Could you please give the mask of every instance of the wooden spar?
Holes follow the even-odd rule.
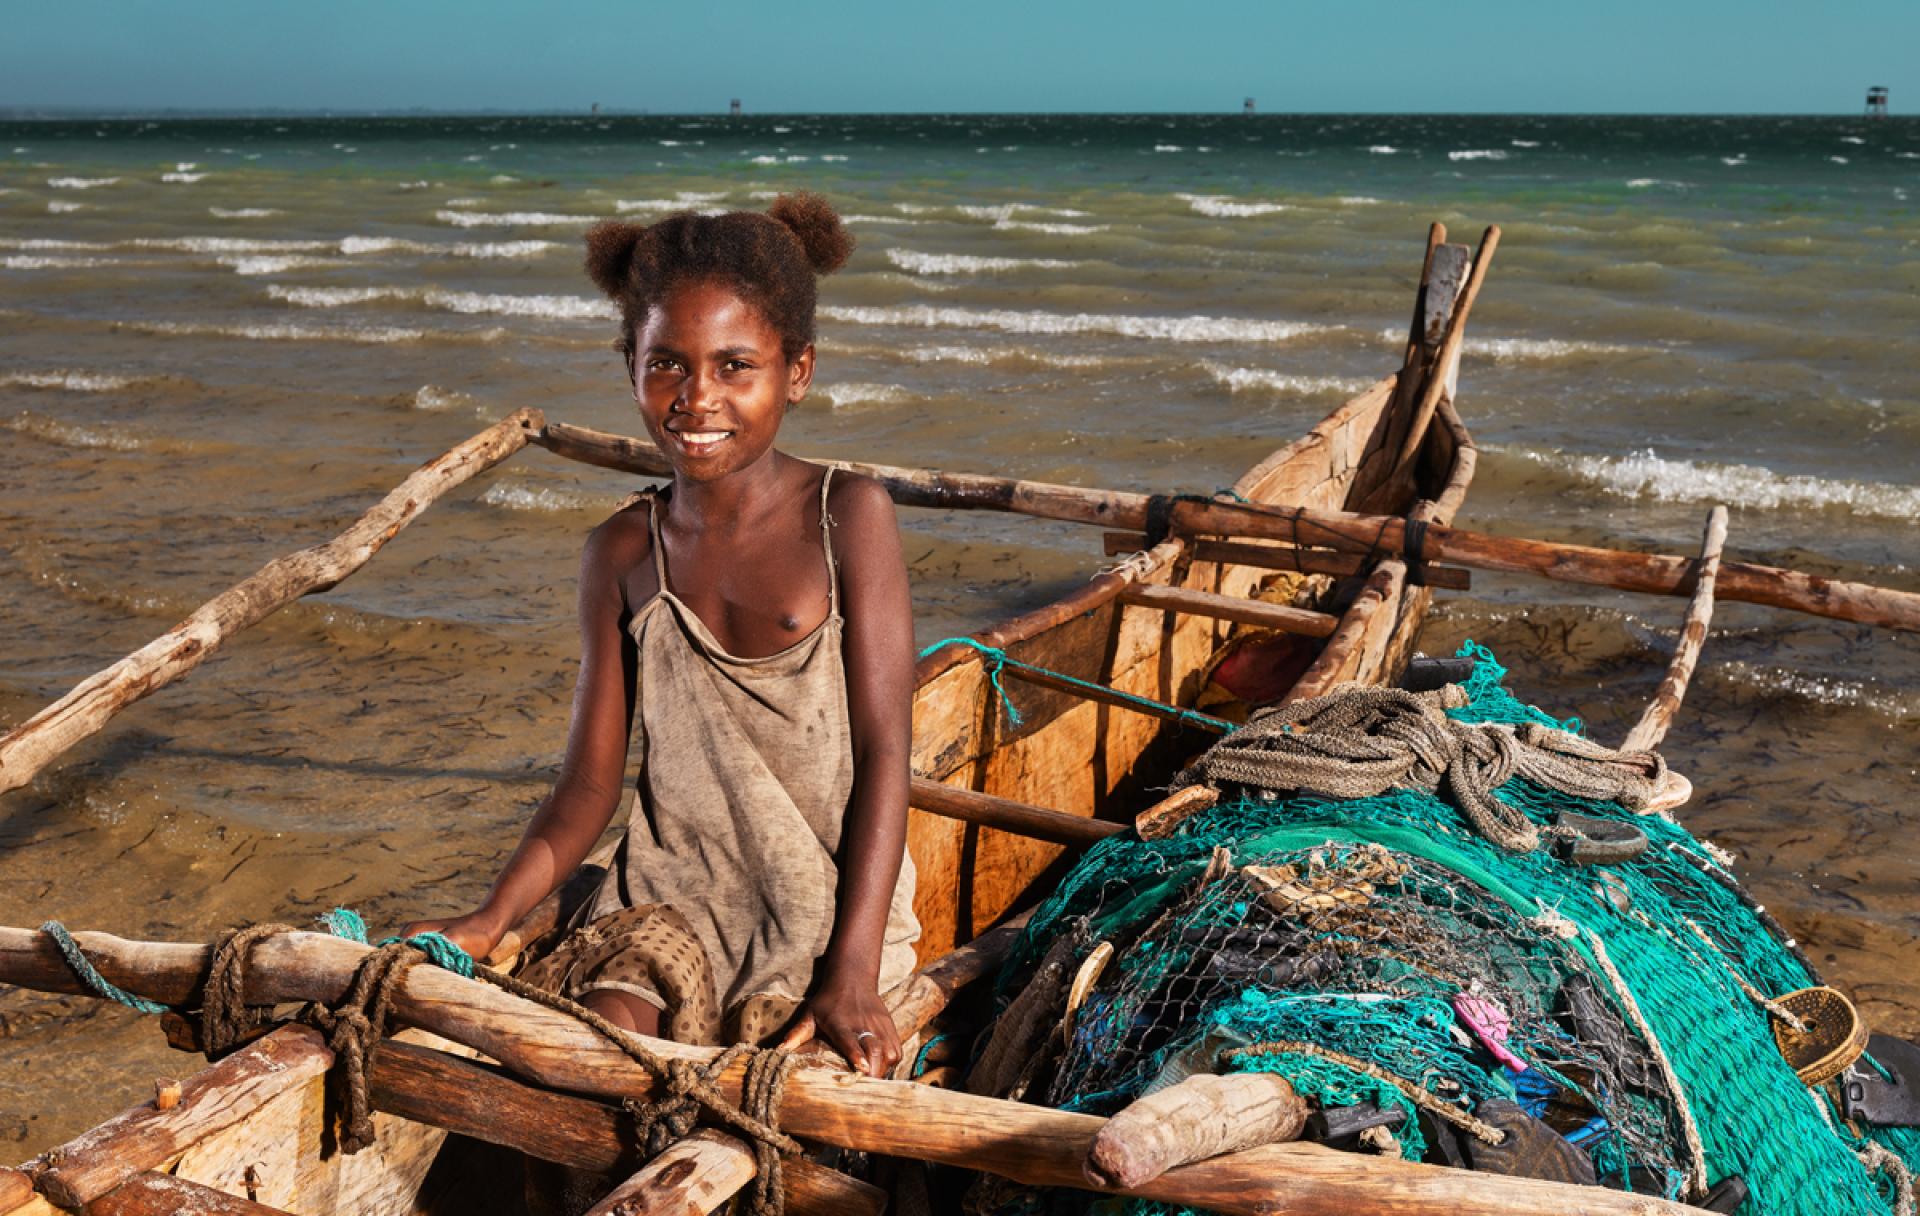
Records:
[[[1092,685],[1067,678],[1052,672],[1009,663],[1001,669],[1001,677],[1021,680],[1086,700],[1123,709],[1216,734],[1224,734],[1228,728],[1202,716],[1197,716],[1187,711],[1136,698],[1120,691],[1101,685]]]
[[[1310,1110],[1287,1079],[1270,1073],[1244,1072],[1226,1075],[1200,1073],[1136,1100],[1107,1121],[1094,1140],[1085,1163],[1086,1178],[1097,1185],[1135,1188],[1179,1165],[1252,1148],[1298,1139]]]
[[[1464,341],[1465,325],[1499,243],[1501,232],[1496,225],[1486,229],[1466,279],[1447,315],[1445,335],[1425,377],[1424,388],[1409,423],[1409,427],[1394,463],[1395,470],[1409,467],[1420,448],[1442,395],[1451,399],[1454,388],[1454,376]],[[1436,248],[1434,260],[1436,271],[1440,269],[1441,249]]]
[[[574,1168],[599,1173],[636,1170],[640,1164],[632,1119],[624,1109],[585,1097],[539,1089],[495,1066],[419,1045],[388,1039],[376,1051],[369,1081],[369,1094],[375,1109]],[[786,1205],[797,1216],[871,1212],[877,1216],[885,1196],[879,1190],[799,1157],[784,1163]],[[753,1176],[753,1158],[745,1143],[724,1133],[703,1154],[704,1164],[730,1177],[745,1165],[741,1186]]]
[[[950,818],[1054,843],[1084,847],[1126,830],[1124,825],[1095,820],[915,777],[911,783],[909,806]]]
[[[300,1025],[281,1028],[206,1069],[185,1083],[180,1103],[164,1110],[151,1102],[128,1111],[29,1166],[38,1190],[61,1207],[83,1208],[145,1170],[159,1168],[191,1145],[249,1118],[266,1103],[325,1073],[334,1059],[318,1033]]]
[[[0,1167],[0,1214],[9,1213],[14,1209],[27,1203],[34,1195],[34,1188],[30,1177],[18,1170],[8,1167]]]
[[[752,1181],[757,1174],[754,1158],[736,1137],[703,1128],[663,1151],[587,1211],[586,1216],[706,1216]]]
[[[1243,599],[1183,588],[1144,584],[1132,584],[1122,591],[1119,597],[1123,603],[1159,610],[1205,616],[1311,637],[1328,637],[1337,629],[1338,617],[1326,614],[1263,601]]]
[[[1269,1146],[1179,1167],[1128,1194],[1233,1214],[1269,1213],[1281,1202],[1297,1216],[1344,1216],[1372,1205],[1406,1216],[1454,1216],[1462,1209],[1500,1216],[1683,1216],[1689,1209],[1640,1195],[1456,1171],[1293,1144]],[[802,1067],[789,1075],[781,1118],[787,1132],[838,1146],[984,1170],[1032,1185],[1086,1187],[1081,1166],[1104,1119],[832,1070]],[[545,1087],[589,1095],[645,1098],[660,1088],[653,1075],[582,1023],[497,989],[430,966],[415,966],[394,985],[393,1016],[481,1052]],[[338,1001],[368,947],[326,935],[297,932],[262,940],[248,952],[247,1002]],[[209,947],[130,942],[106,934],[80,933],[78,942],[108,980],[151,999],[179,1001],[194,995],[208,961]],[[0,981],[71,993],[81,989],[44,933],[0,927]],[[718,1050],[653,1039],[638,1039],[660,1057],[706,1063]],[[718,1082],[728,1100],[738,1100],[744,1066],[736,1064]]]
[[[1176,791],[1138,814],[1134,822],[1135,832],[1144,840],[1157,840],[1169,836],[1178,825],[1192,815],[1217,804],[1220,794],[1218,790],[1206,785],[1190,785]]]
[[[230,637],[300,597],[332,588],[370,560],[391,538],[443,494],[513,455],[541,431],[545,418],[538,410],[522,409],[421,466],[338,536],[325,543],[275,558],[246,579],[204,603],[179,625],[86,680],[0,739],[0,793],[20,787],[68,748],[99,729],[118,712],[197,667]]]
[[[1726,536],[1728,515],[1726,508],[1717,504],[1709,514],[1694,590],[1670,666],[1653,699],[1621,745],[1622,750],[1655,750],[1668,731],[1685,695],[1708,631],[1714,604],[1715,584]]]
[[[159,1171],[140,1171],[115,1189],[84,1206],[85,1216],[289,1216],[284,1211]]]
[[[1692,558],[1597,548],[1479,533],[1435,523],[1426,526],[1420,559],[1654,594],[1687,594],[1691,589]],[[880,479],[898,504],[953,509],[987,509],[1136,531],[1145,529],[1151,496],[1132,492],[1081,488],[982,475],[835,461],[832,466]],[[1260,539],[1377,557],[1406,555],[1408,522],[1405,518],[1303,508],[1270,507],[1225,501],[1180,499],[1169,504],[1169,522],[1176,534]],[[1920,594],[1743,563],[1722,563],[1716,592],[1720,597],[1865,624],[1920,631]],[[663,458],[645,441],[555,423],[549,424],[532,440],[568,458],[636,472],[654,472]]]
[[[1280,571],[1324,574],[1338,577],[1362,573],[1370,562],[1366,556],[1325,550],[1194,538],[1187,541],[1188,551],[1194,560]],[[1432,587],[1460,591],[1471,590],[1470,571],[1430,564],[1425,567],[1423,582]],[[1107,556],[1120,556],[1146,549],[1146,536],[1137,533],[1109,532],[1104,535],[1104,551]]]
[[[885,998],[901,1041],[906,1042],[933,1021],[967,985],[996,970],[1017,941],[1034,910],[1029,908],[916,971],[908,980],[887,994]]]

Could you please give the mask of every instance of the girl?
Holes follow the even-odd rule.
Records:
[[[909,768],[912,630],[907,581],[891,501],[879,484],[790,457],[774,447],[784,413],[804,398],[813,376],[816,279],[847,261],[853,239],[823,198],[783,195],[765,214],[674,215],[650,226],[605,222],[587,234],[587,273],[621,308],[620,344],[643,424],[673,466],[670,486],[635,496],[587,539],[578,590],[583,658],[560,777],[480,908],[459,918],[413,924],[406,932],[437,929],[478,957],[579,865],[613,816],[633,736],[641,772],[618,858],[572,933],[523,977],[572,997],[624,1028],[694,1042],[824,1039],[863,1072],[883,1076],[900,1059],[899,1041],[880,994],[909,975],[918,928],[912,913],[913,872],[904,847]]]

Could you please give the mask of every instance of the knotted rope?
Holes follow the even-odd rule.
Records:
[[[1348,683],[1321,697],[1256,711],[1248,723],[1218,743],[1175,781],[1175,788],[1202,782],[1318,792],[1342,799],[1368,798],[1394,788],[1443,789],[1481,836],[1509,851],[1529,852],[1559,829],[1543,829],[1492,792],[1516,776],[1582,800],[1616,801],[1631,809],[1647,805],[1665,774],[1664,761],[1654,752],[1618,752],[1573,734],[1533,723],[1460,722],[1443,712],[1465,702],[1456,685],[1428,695]]]

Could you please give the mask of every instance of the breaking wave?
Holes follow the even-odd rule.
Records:
[[[926,253],[894,248],[886,250],[887,258],[897,267],[908,272],[922,274],[971,274],[1011,272],[1027,269],[1067,269],[1081,265],[1081,261],[1043,258],[1031,259]]]
[[[488,505],[510,510],[549,513],[573,512],[604,509],[607,505],[605,498],[548,487],[536,487],[520,483],[503,481],[493,484],[479,496],[479,501]]]
[[[1201,365],[1216,381],[1236,393],[1246,391],[1267,391],[1293,395],[1313,395],[1338,392],[1350,395],[1362,391],[1367,382],[1336,377],[1295,375],[1270,369],[1241,367],[1207,362]]]
[[[821,313],[831,319],[866,325],[973,328],[1037,334],[1101,334],[1182,342],[1281,342],[1309,333],[1327,332],[1337,327],[1310,323],[1196,316],[1187,317],[1093,314],[1063,314],[1040,311],[990,310],[925,305],[889,306],[822,306]]]
[[[492,213],[447,209],[435,211],[435,219],[460,227],[501,226],[538,226],[587,225],[595,222],[600,217],[541,212],[516,212]]]
[[[835,410],[864,406],[904,404],[918,399],[916,394],[902,385],[879,383],[848,382],[835,385],[818,387],[816,391],[826,398]]]
[[[98,373],[64,370],[45,372],[16,372],[0,375],[0,386],[54,389],[76,392],[107,392],[118,391],[139,382],[140,378]]]
[[[1514,448],[1499,450],[1538,464],[1563,470],[1612,494],[1627,498],[1649,498],[1657,501],[1724,503],[1735,508],[1763,510],[1843,510],[1858,515],[1904,520],[1920,515],[1920,487],[1779,473],[1760,466],[1709,463],[1661,458],[1651,448],[1624,455],[1583,455]]]
[[[121,177],[88,178],[71,176],[48,178],[46,183],[50,188],[84,190],[111,186],[121,181]]]
[[[1227,196],[1181,193],[1174,196],[1187,202],[1192,209],[1199,214],[1220,218],[1238,218],[1262,216],[1296,209],[1288,204],[1238,202]]]
[[[153,321],[121,323],[135,331],[174,336],[230,337],[251,340],[330,341],[381,344],[404,344],[429,338],[428,332],[420,329],[382,326],[354,327],[328,327],[287,323],[244,325]],[[438,334],[430,336],[446,338],[463,337],[467,335]],[[497,330],[479,336],[485,340],[498,335]]]
[[[11,431],[65,447],[128,451],[139,450],[147,445],[139,439],[123,433],[89,427],[21,411],[1,424]]]

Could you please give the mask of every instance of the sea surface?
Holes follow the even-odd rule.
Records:
[[[1692,553],[1711,504],[1731,508],[1730,556],[1920,590],[1920,121],[1823,118],[1341,117],[576,117],[0,122],[0,726],[14,724],[276,555],[329,538],[419,463],[523,405],[572,423],[637,432],[606,307],[580,272],[580,233],[598,218],[765,205],[780,190],[817,189],[840,205],[860,243],[851,265],[822,286],[818,387],[785,425],[790,450],[1141,490],[1210,492],[1393,367],[1431,220],[1467,242],[1495,223],[1505,234],[1469,330],[1458,402],[1483,451],[1464,525],[1588,543]],[[0,924],[66,923],[174,941],[354,905],[378,930],[471,906],[495,873],[560,760],[576,650],[571,596],[580,542],[632,481],[531,450],[438,503],[357,576],[266,621],[0,804]],[[1739,871],[1880,1030],[1920,1032],[1920,637],[1724,603],[1666,754],[1698,790],[1683,821],[1739,856]],[[1442,596],[1421,645],[1436,654],[1470,637],[1495,647],[1520,694],[1617,742],[1658,683],[1684,603],[1476,573],[1472,592]],[[94,1002],[0,993],[0,1159],[24,1159],[148,1093],[152,1077],[192,1070],[138,1014]],[[984,514],[903,513],[922,641],[979,627],[1062,594],[1102,560],[1089,531]]]

